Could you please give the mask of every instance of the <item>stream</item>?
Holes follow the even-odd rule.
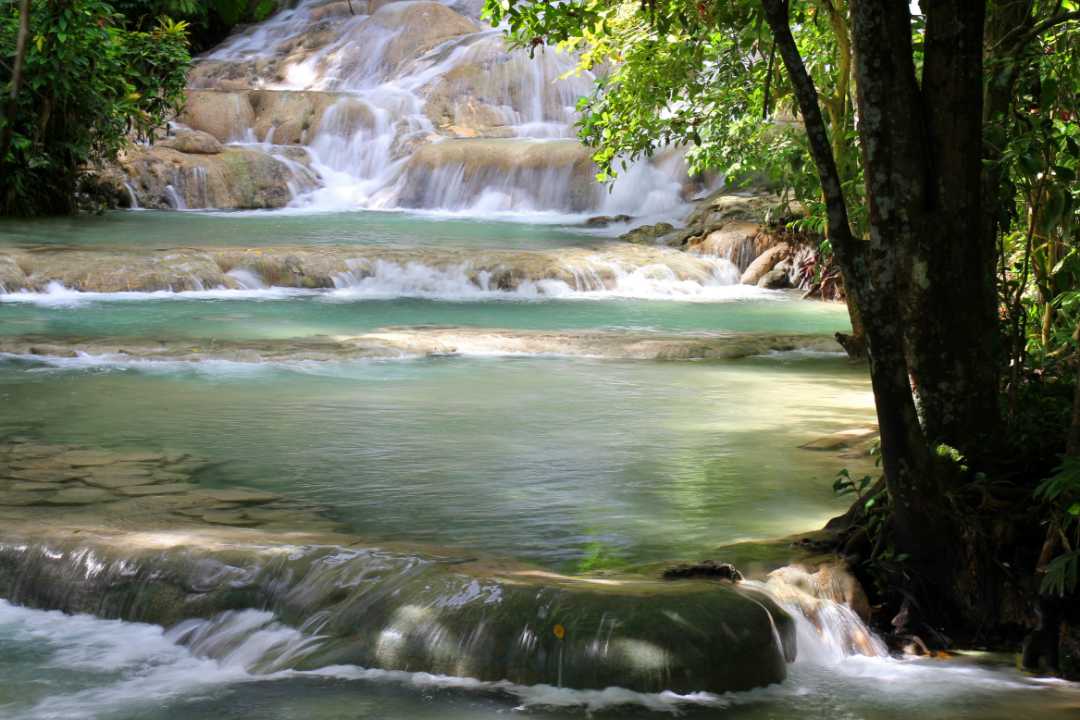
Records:
[[[142,293],[78,291],[59,286],[0,296],[0,375],[3,431],[39,458],[46,448],[180,458],[195,469],[175,484],[135,486],[263,493],[275,500],[244,514],[148,502],[187,496],[166,494],[93,504],[2,507],[11,524],[38,516],[34,528],[80,525],[173,534],[196,526],[259,534],[260,548],[303,530],[400,551],[406,579],[431,553],[467,564],[478,557],[501,573],[521,562],[558,577],[635,577],[671,562],[721,556],[753,571],[767,540],[817,528],[847,505],[830,490],[837,469],[873,472],[866,455],[801,448],[819,437],[874,423],[867,372],[834,350],[815,350],[811,339],[847,328],[844,308],[780,291],[732,292],[654,274],[655,282],[614,296],[585,290],[555,295],[414,290],[407,279],[374,295],[273,287]],[[533,684],[339,662],[311,623],[326,614],[309,596],[311,616],[297,627],[282,620],[290,611],[240,607],[197,619],[151,624],[92,600],[105,617],[84,614],[69,600],[52,603],[75,614],[0,602],[0,715],[16,718],[198,718],[493,717],[514,710],[536,717],[688,715],[692,717],[949,718],[1072,717],[1079,698],[1072,685],[1018,675],[1007,657],[970,653],[942,661],[852,655],[840,626],[795,615],[799,651],[782,684],[737,693],[559,689],[557,680]],[[88,220],[3,224],[0,237],[7,252],[141,254],[151,246],[227,248],[308,244],[412,247],[422,268],[427,247],[458,247],[466,264],[473,253],[571,248],[601,251],[610,240],[572,225],[527,225],[398,214],[322,215],[134,212]],[[80,563],[49,581],[56,589],[139,563],[159,573],[182,556],[144,556],[120,546],[116,562],[46,534],[50,544],[34,562]],[[661,339],[679,349],[688,341],[727,344],[749,332],[784,338],[784,348],[741,344],[725,359],[664,359],[629,351],[626,340]],[[326,338],[374,336],[389,326],[396,332],[393,356],[324,356],[310,350]],[[23,560],[15,592],[50,595],[30,560]],[[428,642],[444,642],[446,630],[423,630]],[[317,554],[327,540],[300,545]],[[146,602],[138,589],[125,602]]]
[[[740,282],[751,261],[764,254],[763,204],[734,195],[694,244],[669,237],[720,179],[688,179],[683,149],[666,148],[627,166],[610,189],[597,185],[590,150],[574,140],[577,103],[596,79],[565,54],[514,49],[480,18],[479,2],[296,0],[261,23],[245,26],[192,64],[184,109],[154,145],[131,146],[116,163],[115,196],[128,209],[66,219],[0,220],[0,718],[16,720],[282,720],[663,717],[834,720],[1077,718],[1080,694],[1075,684],[1020,674],[1012,657],[973,650],[935,658],[892,657],[859,617],[859,593],[831,569],[771,571],[808,555],[790,536],[816,531],[851,504],[832,490],[838,472],[874,475],[875,412],[867,367],[849,361],[832,335],[850,330],[846,306]],[[746,577],[663,579],[665,569],[702,560],[734,563]],[[647,223],[651,231],[629,243],[618,236]]]

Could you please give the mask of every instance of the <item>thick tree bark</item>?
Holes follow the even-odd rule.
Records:
[[[20,0],[19,9],[19,26],[12,75],[3,114],[0,118],[6,122],[0,134],[0,166],[3,165],[12,141],[17,105],[18,94],[22,83],[22,74],[29,43],[30,9],[30,0]]]
[[[844,275],[846,289],[858,306],[867,338],[873,387],[882,441],[882,456],[887,485],[894,504],[896,543],[900,549],[910,552],[923,544],[919,540],[922,500],[921,486],[929,475],[929,453],[914,405],[905,356],[897,281],[903,275],[897,267],[903,259],[896,244],[880,232],[882,208],[871,203],[871,220],[877,215],[878,227],[872,228],[869,242],[857,239],[852,235],[835,161],[818,102],[817,92],[801,58],[790,30],[787,3],[783,0],[763,0],[765,15],[789,74],[807,131],[812,155],[817,166],[827,205],[829,234]],[[882,102],[883,86],[872,79],[871,86],[876,102]],[[884,133],[882,110],[872,109],[878,133]],[[885,219],[892,221],[891,205],[885,204]],[[881,145],[875,151],[893,153],[891,148]]]
[[[791,35],[786,0],[761,0],[765,14],[795,90],[828,207],[829,231],[848,291],[856,300],[865,328],[881,437],[885,481],[892,501],[891,542],[897,551],[909,554],[928,594],[938,593],[938,612],[952,612],[965,603],[955,596],[970,553],[962,547],[961,532],[950,512],[949,495],[962,476],[933,458],[938,443],[955,447],[977,463],[997,425],[995,249],[982,232],[982,51],[984,3],[979,0],[936,0],[928,5],[922,83],[915,68],[909,3],[905,0],[851,0],[852,36],[862,158],[870,220],[869,238],[856,238],[850,229],[834,155],[820,111],[818,96]]]
[[[922,200],[925,215],[916,242],[917,256],[925,264],[926,284],[921,286],[923,268],[916,266],[909,309],[918,314],[909,338],[909,360],[927,433],[931,441],[948,443],[975,459],[990,443],[998,422],[998,344],[995,273],[995,242],[977,231],[984,217],[982,202],[983,44],[986,3],[982,0],[938,0],[928,4],[922,89],[925,124],[924,174],[927,179]],[[905,37],[910,38],[910,21],[906,21]],[[910,43],[903,43],[906,52],[910,55]]]

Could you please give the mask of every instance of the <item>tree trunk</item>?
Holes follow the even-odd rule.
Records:
[[[946,443],[978,461],[998,422],[997,400],[994,247],[978,231],[982,222],[982,49],[984,5],[977,0],[937,0],[929,4],[922,81],[915,70],[909,3],[904,0],[851,0],[852,30],[860,136],[870,227],[866,242],[852,236],[834,157],[821,116],[817,94],[791,36],[786,0],[762,0],[765,14],[795,90],[829,209],[829,230],[848,292],[854,297],[864,325],[881,436],[885,480],[892,503],[891,542],[898,553],[908,553],[925,592],[939,606],[924,611],[953,613],[967,602],[956,599],[962,571],[971,559],[950,510],[949,496],[962,474],[934,458],[934,446]]]
[[[939,0],[928,4],[922,85],[923,109],[926,124],[923,169],[926,184],[921,199],[924,215],[920,235],[916,240],[918,264],[912,279],[913,297],[906,303],[913,313],[908,354],[927,433],[931,441],[953,445],[976,462],[993,437],[999,420],[997,302],[994,266],[996,255],[994,239],[976,232],[984,218],[982,201],[983,43],[986,3],[981,0]],[[910,23],[905,23],[905,38],[910,38]]]
[[[0,132],[0,166],[4,165],[12,140],[17,111],[17,100],[22,81],[23,69],[28,48],[30,24],[30,0],[20,0],[19,9],[19,24],[14,61],[11,80],[5,107],[0,119],[4,121],[3,128]]]

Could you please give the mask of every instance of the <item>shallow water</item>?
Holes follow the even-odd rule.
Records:
[[[660,333],[697,333],[748,332],[829,334],[848,329],[847,309],[839,303],[799,302],[796,295],[780,294],[764,299],[743,299],[730,302],[690,303],[628,299],[483,302],[465,300],[440,301],[423,298],[390,298],[359,301],[329,294],[298,296],[270,291],[249,300],[234,299],[227,291],[205,301],[181,294],[161,295],[155,300],[136,302],[116,294],[107,298],[71,293],[51,298],[41,295],[38,302],[3,302],[0,295],[0,335],[31,334],[105,336],[144,336],[164,333],[173,337],[257,339],[353,334],[388,326],[454,326],[535,330],[619,330]]]
[[[830,490],[836,470],[873,471],[869,457],[802,449],[798,446],[835,431],[874,423],[867,371],[835,354],[790,352],[705,362],[578,358],[535,355],[440,357],[387,360],[238,362],[214,359],[215,342],[280,341],[361,334],[389,326],[416,333],[437,326],[493,329],[509,338],[537,330],[705,338],[732,332],[828,334],[848,328],[843,305],[799,301],[796,293],[766,292],[713,282],[690,293],[659,283],[613,295],[580,293],[559,297],[481,293],[449,283],[424,296],[406,282],[378,288],[378,292],[265,288],[184,293],[75,293],[65,290],[0,298],[0,336],[31,335],[62,345],[74,336],[146,342],[160,340],[206,351],[200,361],[148,360],[121,354],[0,357],[0,421],[31,428],[39,439],[96,448],[171,450],[211,462],[192,479],[201,486],[242,486],[274,491],[302,508],[316,507],[367,541],[444,548],[461,556],[524,560],[562,572],[616,571],[652,563],[715,557],[730,543],[774,538],[816,528],[847,505]],[[643,695],[625,690],[577,691],[349,667],[275,673],[255,666],[264,652],[296,635],[265,612],[246,609],[234,620],[248,629],[221,653],[183,642],[178,629],[12,607],[0,599],[0,718],[398,718],[495,718],[517,711],[539,717],[645,717],[671,713],[704,718],[952,718],[1075,717],[1079,702],[1075,686],[1032,680],[1010,670],[1007,658],[961,658],[947,662],[845,657],[803,624],[799,659],[782,685],[734,695]],[[391,213],[311,214],[174,214],[139,212],[70,221],[0,224],[0,245],[147,249],[183,245],[248,246],[347,244],[522,249],[591,246],[605,239],[569,226],[479,222]]]
[[[623,562],[694,557],[705,548],[813,529],[845,506],[830,490],[839,459],[797,447],[824,434],[873,421],[871,399],[863,371],[836,359],[766,359],[704,364],[627,363],[549,358],[445,359],[262,366],[243,363],[154,363],[78,358],[46,362],[10,360],[0,364],[0,401],[18,417],[39,422],[52,441],[110,447],[179,449],[221,464],[205,482],[264,488],[327,505],[358,534],[379,539],[413,540],[498,552],[574,571]]]
[[[434,238],[441,244],[479,248],[536,248],[592,245],[617,232],[618,226],[605,231],[585,229],[577,225],[578,219],[552,214],[550,224],[528,224],[520,222],[474,219],[464,216],[394,212],[309,212],[284,210],[248,212],[210,212],[116,211],[97,216],[24,220],[0,219],[0,247],[22,247],[63,245],[154,248],[248,245],[308,245],[375,244],[413,246],[430,244]]]

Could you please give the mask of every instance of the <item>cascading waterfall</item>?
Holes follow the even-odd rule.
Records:
[[[140,207],[137,196],[133,187],[129,182],[125,182],[124,187],[128,195],[129,209],[140,209]]]
[[[236,144],[267,148],[275,142],[304,144],[321,181],[316,191],[293,188],[294,206],[316,209],[416,209],[486,215],[553,214],[557,217],[595,213],[652,216],[669,214],[683,206],[680,167],[669,162],[634,163],[609,193],[594,182],[589,151],[573,140],[577,98],[589,94],[594,78],[588,73],[574,74],[574,58],[550,49],[530,57],[525,50],[507,50],[501,31],[483,27],[471,9],[429,2],[371,3],[371,14],[362,14],[367,4],[326,3],[319,0],[306,0],[235,36],[201,59],[189,79],[193,88],[227,90],[230,94],[217,111],[237,122],[222,138]],[[296,118],[275,117],[266,124],[246,106],[246,92],[318,95],[317,108],[288,139],[276,130]]]

